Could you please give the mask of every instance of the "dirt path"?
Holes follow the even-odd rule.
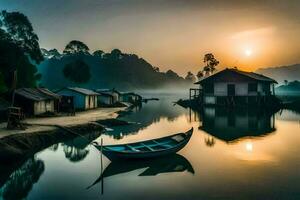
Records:
[[[6,123],[1,123],[0,126],[0,138],[10,135],[15,134],[24,133],[28,133],[44,131],[56,129],[52,126],[40,126],[43,125],[54,125],[67,126],[85,124],[93,121],[106,119],[115,118],[118,116],[116,112],[122,110],[127,109],[123,107],[124,108],[101,108],[87,111],[79,112],[74,116],[63,116],[57,117],[35,118],[31,118],[24,120],[24,123],[30,124],[26,130],[7,130],[6,127]]]

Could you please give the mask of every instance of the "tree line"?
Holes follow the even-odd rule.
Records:
[[[48,86],[54,88],[72,85],[95,87],[118,87],[119,84],[123,87],[136,87],[145,88],[150,87],[159,88],[165,85],[172,85],[176,84],[183,85],[194,83],[196,80],[214,73],[216,67],[219,63],[211,53],[205,55],[204,60],[205,66],[195,75],[189,71],[184,79],[175,72],[170,70],[162,73],[158,67],[152,65],[142,58],[135,54],[124,53],[118,49],[114,49],[110,52],[105,52],[99,49],[91,53],[89,47],[81,41],[73,40],[68,43],[61,54],[55,49],[49,51],[40,48],[39,39],[33,28],[32,24],[26,16],[19,12],[13,12],[1,11],[0,16],[0,93],[7,92],[15,88],[24,87]],[[53,59],[44,59],[44,55],[53,55]],[[58,85],[53,83],[58,81]],[[61,55],[60,59],[56,58]]]

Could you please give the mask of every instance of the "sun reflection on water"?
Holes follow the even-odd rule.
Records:
[[[253,150],[253,146],[252,142],[247,142],[245,146],[247,151],[250,152],[254,151]]]

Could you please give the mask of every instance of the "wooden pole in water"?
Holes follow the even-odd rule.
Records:
[[[104,193],[103,188],[104,190],[103,185],[104,187],[103,183],[104,179],[103,181],[103,161],[102,156],[103,158],[102,154],[103,148],[103,138],[101,138],[101,146],[100,150],[101,152],[100,156],[101,162],[101,174],[102,178],[101,183],[101,193],[102,195]]]

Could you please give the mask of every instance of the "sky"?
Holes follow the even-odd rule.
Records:
[[[61,52],[70,40],[79,40],[87,44],[92,51],[100,49],[109,52],[115,48],[127,53],[135,53],[163,71],[171,69],[183,75],[190,71],[195,73],[203,67],[203,56],[207,53],[213,53],[220,62],[219,69],[234,66],[247,71],[253,71],[259,68],[300,63],[300,1],[296,0],[225,0],[146,0],[47,0],[0,0],[0,10],[19,11],[27,15],[40,39],[40,46],[47,49],[57,48]]]

